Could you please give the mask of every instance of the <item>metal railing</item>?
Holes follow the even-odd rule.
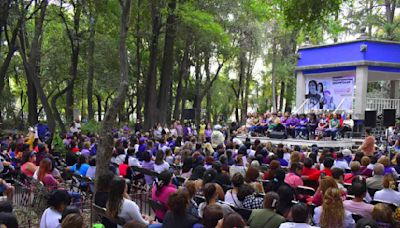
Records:
[[[400,99],[395,99],[377,98],[367,98],[367,101],[366,108],[372,110],[376,110],[378,115],[383,113],[383,109],[396,109],[396,115],[399,116],[400,116]]]

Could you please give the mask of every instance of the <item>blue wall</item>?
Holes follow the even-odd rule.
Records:
[[[390,43],[386,43],[375,41],[355,41],[350,43],[341,43],[332,45],[316,47],[301,49],[299,51],[301,57],[300,58],[297,65],[299,67],[319,65],[330,64],[345,63],[361,61],[365,60],[370,61],[384,62],[395,63],[400,63],[400,44]],[[363,44],[367,45],[367,52],[360,52],[360,46]]]

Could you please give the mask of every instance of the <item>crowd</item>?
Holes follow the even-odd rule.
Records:
[[[310,138],[318,140],[325,137],[331,137],[334,141],[338,135],[344,137],[346,132],[351,132],[354,126],[354,122],[349,114],[322,113],[318,115],[314,113],[304,114],[298,114],[286,112],[283,115],[279,112],[267,112],[263,114],[248,114],[246,121],[246,124],[238,129],[239,134],[262,135],[267,135],[273,131],[282,131],[288,136],[295,138],[310,139]]]
[[[326,148],[276,145],[269,143],[264,144],[257,140],[251,144],[249,139],[243,142],[233,137],[243,129],[217,125],[212,128],[210,124],[202,123],[196,128],[176,121],[168,128],[157,124],[151,131],[143,132],[139,122],[131,129],[127,125],[113,132],[114,147],[109,170],[98,179],[96,192],[92,186],[82,181],[81,185],[93,191],[95,204],[106,210],[107,216],[102,218],[101,223],[103,227],[123,227],[114,223],[114,219],[122,219],[126,227],[260,227],[396,227],[400,218],[400,195],[397,180],[400,173],[400,154],[391,153],[376,146],[374,136],[367,136],[358,150]],[[27,176],[39,181],[49,190],[48,207],[40,218],[40,228],[73,227],[86,227],[78,208],[80,196],[64,187],[66,173],[74,173],[93,180],[96,173],[97,135],[82,135],[74,123],[69,132],[63,139],[63,144],[67,150],[65,154],[50,149],[34,129],[26,136],[16,134],[4,135],[1,139],[1,165],[3,173],[7,170],[18,170]],[[128,196],[131,182],[138,182],[148,185],[156,216],[143,215],[140,206]],[[0,191],[11,200],[13,196],[13,185],[0,179]],[[6,225],[15,217],[12,212],[5,212],[0,206],[0,224]],[[396,149],[400,144],[398,137],[391,137],[390,145]],[[153,171],[158,177],[139,172],[137,168]],[[304,129],[293,128],[295,132],[306,134]],[[399,128],[392,128],[392,135],[397,136]],[[65,161],[65,167],[61,169],[59,160]],[[340,122],[335,116],[329,122]],[[280,118],[272,112],[272,119]],[[250,126],[249,131],[258,131]],[[2,212],[7,214],[4,219]]]

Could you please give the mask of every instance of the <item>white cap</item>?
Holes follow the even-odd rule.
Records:
[[[351,156],[352,154],[351,150],[349,149],[344,149],[341,151],[344,156]]]

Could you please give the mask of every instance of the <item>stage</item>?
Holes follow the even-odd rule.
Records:
[[[308,140],[291,138],[285,139],[274,139],[266,137],[254,137],[248,136],[242,135],[244,136],[239,136],[235,137],[237,138],[243,142],[245,142],[246,138],[250,138],[250,140],[252,143],[257,139],[259,139],[261,143],[265,143],[270,142],[275,145],[280,144],[282,144],[286,146],[296,146],[294,145],[302,146],[306,146],[310,147],[315,144],[316,145],[321,148],[326,148],[328,147],[344,149],[347,148],[351,149],[352,148],[357,148],[362,144],[363,140],[364,139],[358,138],[349,138],[341,139],[336,141],[328,140]]]

